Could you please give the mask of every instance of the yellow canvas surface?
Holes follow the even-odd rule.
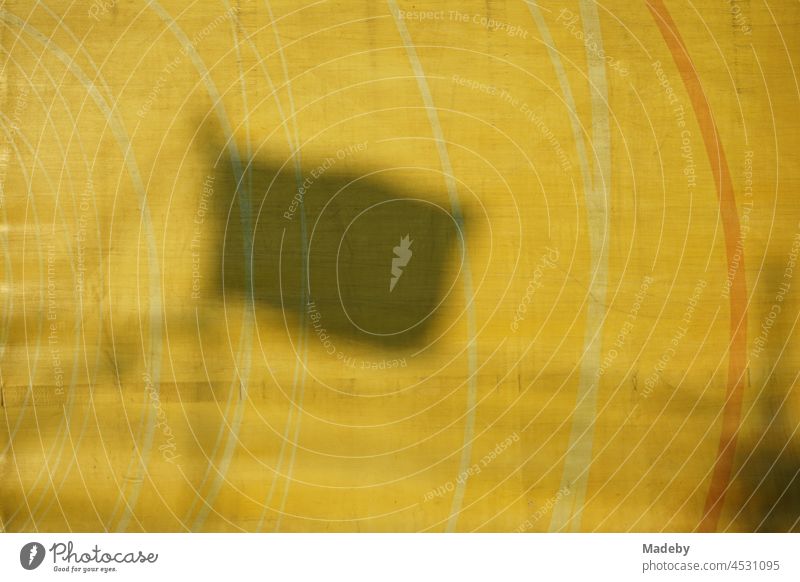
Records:
[[[589,2],[475,1],[95,0],[88,2],[6,0],[0,4],[0,240],[0,525],[3,531],[280,531],[284,532],[483,531],[797,531],[800,526],[800,463],[797,326],[800,307],[798,4],[789,1],[669,0]]]

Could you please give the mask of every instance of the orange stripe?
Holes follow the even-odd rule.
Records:
[[[727,389],[717,456],[705,504],[704,514],[698,528],[702,531],[715,531],[721,512],[733,465],[741,414],[746,364],[746,340],[747,294],[744,272],[744,260],[741,256],[741,262],[735,271],[730,291],[730,335]],[[731,268],[740,234],[739,220],[730,172],[709,104],[704,94],[699,78],[673,20],[661,0],[648,0],[647,4],[672,55],[690,99],[706,148],[717,189],[725,239],[728,267]]]

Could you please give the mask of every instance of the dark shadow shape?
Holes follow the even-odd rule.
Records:
[[[437,311],[459,275],[446,282],[443,274],[460,272],[448,266],[450,261],[462,262],[465,218],[452,216],[447,201],[433,202],[430,192],[406,192],[388,180],[400,177],[400,171],[362,176],[341,173],[342,156],[356,155],[346,146],[326,159],[303,160],[303,176],[296,178],[293,160],[242,160],[242,179],[238,181],[228,153],[221,145],[210,147],[207,153],[214,178],[214,194],[208,218],[218,221],[220,239],[215,290],[222,296],[248,298],[247,256],[251,264],[253,298],[256,305],[266,304],[285,313],[296,322],[302,312],[311,333],[343,334],[349,339],[381,347],[393,347],[416,344],[423,340],[431,327]],[[410,257],[403,250],[406,235],[409,241]],[[241,213],[249,196],[250,212]],[[250,229],[252,245],[244,245]]]
[[[784,299],[782,313],[778,315],[767,337],[761,359],[772,373],[761,381],[766,384],[760,394],[760,404],[757,410],[758,418],[763,427],[763,432],[753,441],[744,446],[740,454],[747,459],[741,469],[742,511],[749,524],[749,532],[800,532],[800,448],[794,435],[795,429],[786,410],[790,403],[786,398],[786,391],[791,389],[796,373],[796,361],[792,361],[793,352],[785,346],[784,342],[791,341],[789,324],[793,313]],[[782,285],[786,283],[784,277],[785,263],[773,261],[763,269],[765,297],[776,300]],[[765,313],[770,311],[773,300],[764,304]],[[761,333],[761,316],[755,337]]]
[[[777,434],[771,434],[772,443],[759,446],[742,469],[742,473],[746,479],[745,492],[751,496],[744,509],[744,513],[749,519],[751,532],[792,533],[800,532],[800,460],[796,446],[789,445],[783,450],[774,444]],[[778,433],[781,429],[769,429],[773,433]]]

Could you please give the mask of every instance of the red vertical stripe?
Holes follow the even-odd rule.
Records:
[[[741,414],[746,363],[746,341],[747,295],[744,271],[744,261],[742,257],[740,263],[734,274],[730,291],[730,335],[727,388],[718,450],[702,519],[699,525],[700,531],[715,531],[732,471]],[[728,267],[732,264],[740,234],[740,227],[730,172],[710,107],[702,88],[699,78],[676,26],[662,0],[648,0],[647,4],[670,51],[680,73],[698,122],[716,184],[724,233]]]

